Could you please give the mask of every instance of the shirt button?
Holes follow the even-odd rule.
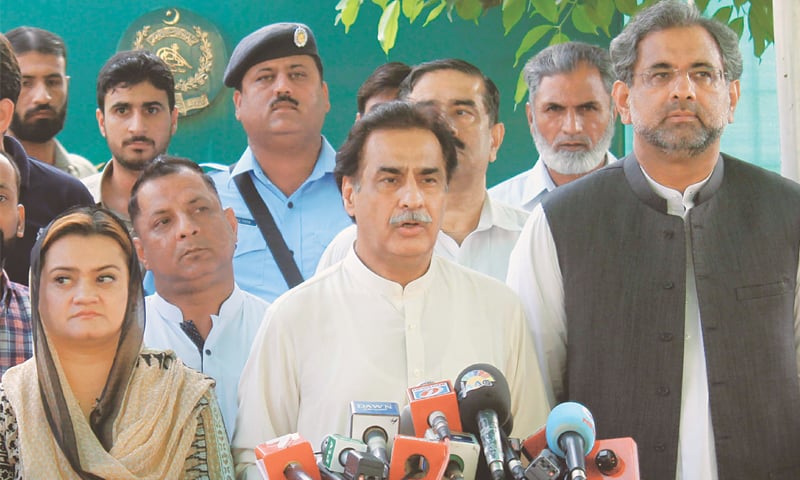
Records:
[[[421,377],[421,373],[420,369],[414,369],[413,373],[414,377],[418,378]]]
[[[408,327],[409,330],[414,330],[415,328],[415,324],[411,323],[413,324],[409,324]]]
[[[666,449],[666,445],[663,443],[659,442],[654,445],[654,449],[655,451],[660,453],[665,451]]]
[[[666,289],[673,289],[674,287],[674,283],[671,281],[667,281],[663,283],[663,288]]]
[[[656,389],[656,393],[660,396],[668,396],[670,393],[670,389],[666,386],[660,386]]]
[[[663,233],[664,238],[667,239],[672,239],[674,236],[674,232],[670,230],[665,230]]]
[[[672,333],[667,332],[663,332],[659,334],[659,339],[663,342],[668,342],[672,341],[674,337]]]
[[[293,202],[289,201],[291,202],[288,202],[287,207],[291,209],[292,209],[294,205],[293,206]]]
[[[211,355],[211,351],[210,349],[206,349],[205,352],[205,354],[210,356]]]

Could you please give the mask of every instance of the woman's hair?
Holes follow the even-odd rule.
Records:
[[[96,207],[82,207],[71,211],[54,220],[48,228],[42,233],[41,246],[39,254],[42,264],[50,247],[58,240],[69,235],[78,235],[86,237],[96,235],[109,237],[119,245],[123,252],[128,263],[134,255],[134,246],[125,226],[114,214],[107,210]]]

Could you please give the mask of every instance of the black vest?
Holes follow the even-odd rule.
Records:
[[[632,436],[638,443],[643,480],[674,480],[677,458],[683,363],[686,259],[685,228],[689,228],[707,365],[709,396],[720,479],[800,478],[800,385],[796,363],[793,308],[800,242],[800,185],[777,175],[724,155],[707,183],[700,190],[686,220],[666,213],[666,201],[652,192],[633,154],[593,174],[554,191],[542,203],[554,238],[563,277],[568,328],[567,398],[584,404],[594,413],[599,438]]]

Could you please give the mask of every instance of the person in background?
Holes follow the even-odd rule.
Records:
[[[173,350],[185,364],[216,379],[216,390],[228,434],[232,435],[236,417],[238,381],[252,342],[268,304],[264,301],[239,289],[234,280],[232,258],[235,247],[237,222],[231,208],[223,209],[212,180],[192,160],[162,155],[146,167],[132,188],[129,212],[135,231],[134,243],[140,259],[153,276],[155,293],[146,297],[146,323],[143,341],[148,347]]]
[[[33,355],[32,340],[30,301],[28,287],[10,281],[4,269],[7,255],[16,239],[22,238],[24,231],[24,206],[19,203],[20,176],[16,164],[4,153],[0,151],[0,223],[0,268],[1,272],[0,283],[0,301],[2,301],[2,312],[0,316],[0,377],[9,368],[23,362]]]
[[[172,352],[143,349],[144,309],[140,268],[132,241],[124,223],[109,211],[95,206],[70,211],[55,219],[40,235],[32,253],[31,298],[35,357],[5,372],[0,385],[0,407],[4,413],[0,422],[0,474],[5,478],[215,478],[232,478],[231,454],[213,388],[214,380],[183,365]]]
[[[224,207],[233,207],[239,224],[237,248],[234,257],[234,269],[237,282],[241,288],[270,302],[287,290],[312,275],[323,251],[333,237],[352,222],[344,210],[333,175],[335,151],[321,133],[325,117],[330,108],[328,89],[313,33],[307,26],[297,23],[278,23],[265,26],[242,39],[234,50],[224,75],[224,85],[234,88],[233,99],[236,115],[247,135],[248,145],[241,157],[232,167],[218,166],[211,173]]]
[[[436,254],[505,282],[509,256],[527,218],[527,213],[491,199],[486,192],[486,175],[489,164],[495,160],[505,133],[504,125],[499,120],[500,95],[494,83],[472,64],[458,59],[443,59],[424,63],[414,67],[401,86],[399,97],[437,108],[448,118],[461,145],[458,151],[458,165],[449,184],[444,215],[435,248]],[[318,272],[342,259],[350,249],[356,236],[356,226],[351,226],[337,235],[323,254],[318,267]]]
[[[64,127],[67,112],[69,77],[66,73],[66,48],[61,37],[51,32],[39,28],[23,26],[8,31],[6,35],[16,55],[22,77],[21,90],[10,129],[12,135],[20,141],[29,155],[62,171],[76,177],[81,178],[97,173],[95,166],[91,162],[80,155],[68,152],[55,137]]]
[[[403,62],[387,62],[377,67],[360,86],[357,93],[357,109],[356,120],[358,120],[367,112],[377,105],[383,103],[397,99],[397,97],[400,85],[412,68]]]
[[[568,42],[547,47],[528,61],[523,69],[529,92],[526,110],[529,129],[540,158],[533,167],[490,188],[488,193],[492,198],[529,212],[538,204],[547,193],[563,185],[617,160],[608,150],[613,138],[616,114],[611,96],[611,90],[615,77],[608,52],[599,47],[579,42]]]
[[[112,210],[131,227],[127,212],[132,187],[142,170],[158,156],[166,151],[177,128],[178,111],[175,105],[175,91],[173,75],[166,64],[155,54],[146,50],[122,51],[111,57],[100,70],[97,81],[97,107],[96,115],[100,132],[106,140],[112,156],[101,172],[84,179],[97,204]]]
[[[15,164],[20,176],[19,201],[25,208],[25,220],[24,233],[4,255],[6,259],[5,270],[10,280],[23,285],[28,285],[28,278],[31,248],[35,242],[37,233],[57,215],[73,206],[93,204],[92,197],[80,180],[44,163],[29,157],[18,140],[6,134],[14,116],[15,107],[21,88],[21,74],[13,49],[4,35],[0,33],[0,132],[3,136],[0,145],[0,152],[4,152]]]

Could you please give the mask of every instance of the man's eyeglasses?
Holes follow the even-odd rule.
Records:
[[[682,69],[655,68],[646,70],[642,73],[638,74],[646,86],[656,88],[669,86],[680,76],[686,75],[689,80],[697,87],[712,88],[718,86],[723,76],[722,70],[709,67],[696,67],[684,70]]]

